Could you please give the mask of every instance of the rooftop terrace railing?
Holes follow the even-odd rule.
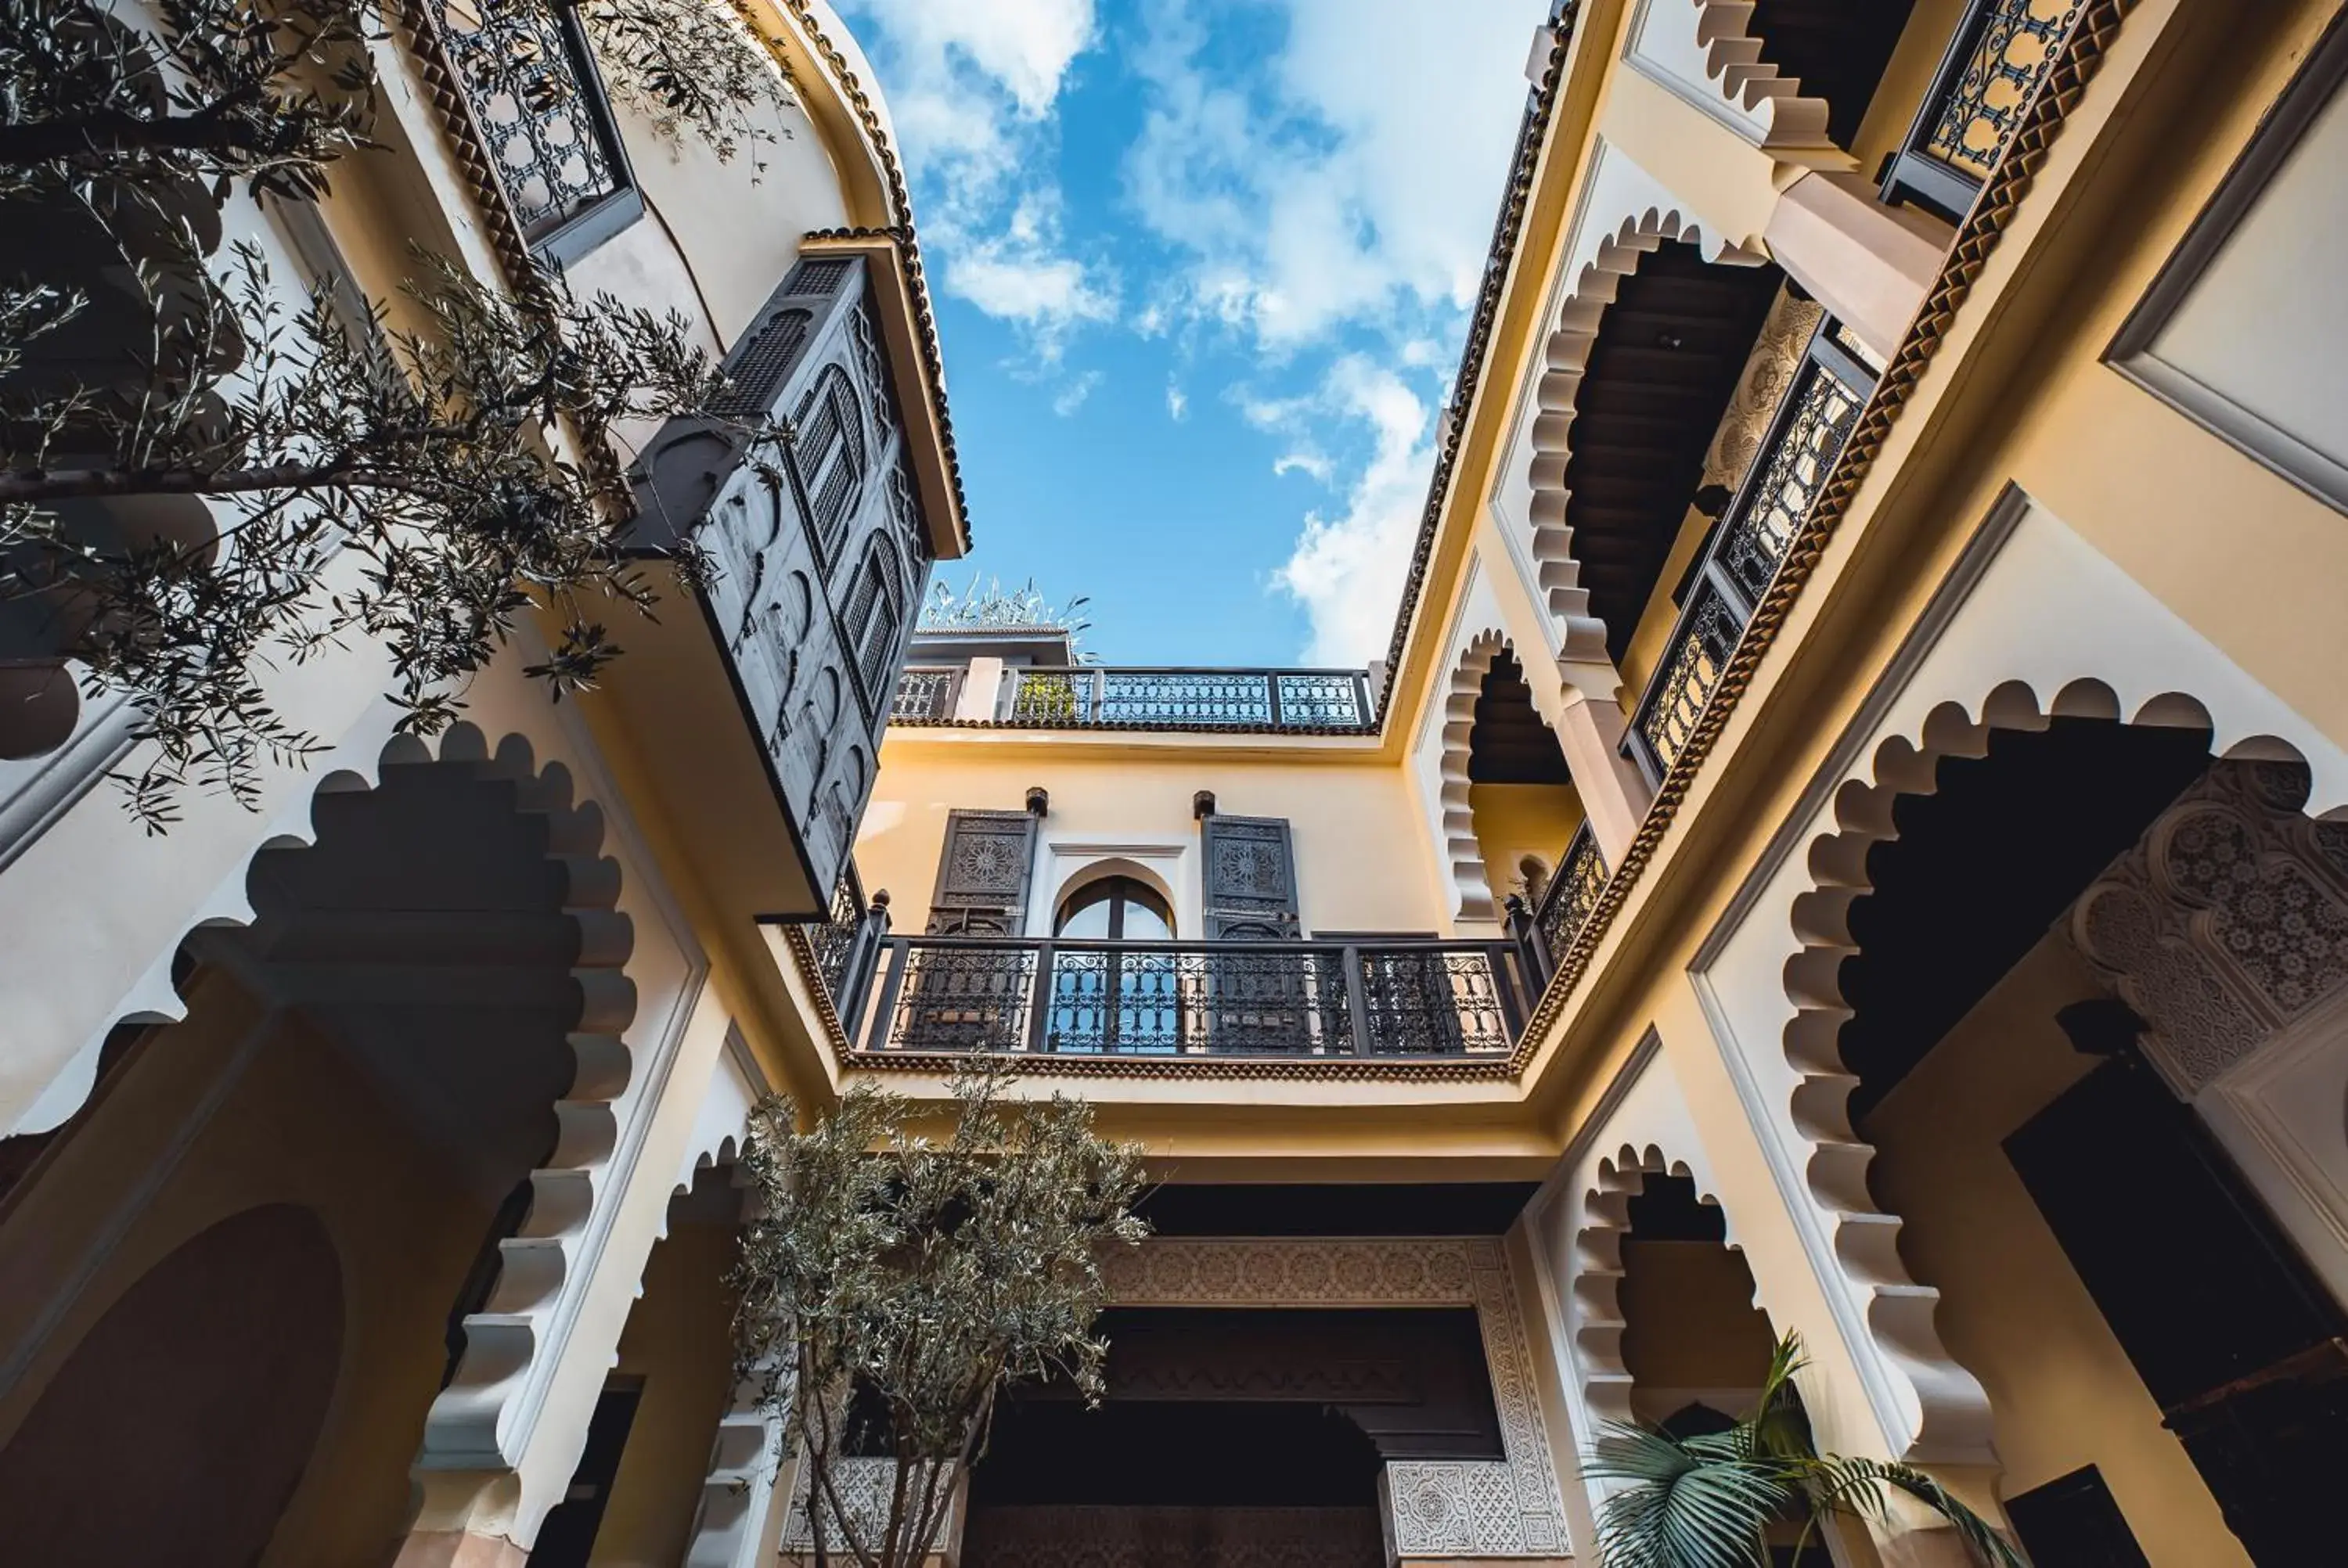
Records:
[[[894,938],[884,940],[868,1020],[860,1007],[843,1012],[863,1051],[874,1054],[988,1052],[1118,1058],[1368,1058],[1389,1061],[1505,1056],[1513,1049],[1526,1016],[1529,979],[1516,945],[1506,941],[1147,942],[995,938]]]
[[[1281,730],[1350,733],[1369,733],[1375,716],[1366,672],[1357,670],[1027,666],[1006,669],[985,719],[1002,726],[1042,729],[1102,727],[1204,731]],[[916,724],[951,722],[956,700],[944,694],[942,670],[908,670],[899,686],[896,723]]]

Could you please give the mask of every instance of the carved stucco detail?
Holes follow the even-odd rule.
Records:
[[[1402,1557],[1468,1553],[1494,1557],[1550,1557],[1569,1553],[1559,1486],[1514,1287],[1499,1243],[1488,1238],[1245,1239],[1159,1238],[1109,1255],[1105,1264],[1112,1301],[1126,1306],[1253,1307],[1282,1306],[1407,1307],[1471,1305],[1477,1309],[1507,1460],[1498,1461],[1396,1461],[1386,1465],[1383,1480]]]
[[[1504,633],[1493,628],[1470,637],[1455,665],[1445,698],[1442,751],[1439,763],[1440,801],[1446,861],[1453,892],[1453,915],[1459,920],[1497,921],[1499,910],[1474,825],[1469,778],[1470,751],[1476,705],[1485,678],[1496,659],[1511,646]]]
[[[896,1461],[890,1458],[841,1457],[832,1460],[832,1477],[849,1517],[855,1522],[862,1540],[877,1540],[887,1522],[896,1474]],[[795,1467],[794,1481],[780,1541],[784,1552],[811,1552],[814,1544],[808,1510],[811,1469],[803,1463]],[[959,1494],[950,1503],[935,1541],[948,1550],[958,1540],[962,1507]],[[838,1531],[827,1525],[826,1550],[837,1561],[845,1561]]]
[[[1590,1409],[1601,1419],[1627,1422],[1635,1419],[1632,1399],[1632,1378],[1622,1351],[1627,1324],[1619,1292],[1625,1274],[1622,1247],[1631,1232],[1630,1201],[1640,1195],[1651,1175],[1668,1175],[1694,1179],[1695,1173],[1687,1163],[1670,1159],[1653,1143],[1642,1149],[1626,1143],[1612,1155],[1599,1162],[1597,1184],[1584,1194],[1582,1216],[1573,1239],[1575,1255],[1571,1286],[1579,1307],[1574,1338],[1575,1358],[1581,1369],[1583,1394]],[[1698,1199],[1708,1206],[1719,1206],[1716,1196],[1698,1186]],[[1733,1236],[1723,1245],[1737,1249]]]
[[[1797,297],[1789,287],[1781,290],[1770,308],[1707,453],[1700,487],[1720,486],[1733,491],[1746,477],[1781,403],[1792,388],[1811,336],[1825,313],[1820,304]]]
[[[1536,411],[1531,426],[1530,498],[1529,506],[1532,551],[1540,594],[1559,630],[1561,663],[1609,663],[1605,624],[1591,613],[1567,516],[1566,472],[1571,457],[1570,436],[1581,385],[1607,308],[1613,302],[1622,280],[1635,272],[1643,259],[1668,241],[1694,243],[1707,261],[1753,266],[1765,259],[1757,253],[1707,239],[1700,227],[1677,210],[1651,208],[1622,220],[1611,236],[1602,240],[1574,282],[1547,343],[1535,391]]]
[[[1915,736],[1891,733],[1874,745],[1867,773],[1846,780],[1832,797],[1835,829],[1811,839],[1805,857],[1811,885],[1794,900],[1790,922],[1801,948],[1784,966],[1785,994],[1794,1011],[1781,1036],[1785,1059],[1797,1076],[1787,1112],[1805,1146],[1798,1152],[1810,1196],[1818,1206],[1828,1243],[1884,1365],[1904,1381],[1916,1410],[1906,1456],[1988,1455],[1991,1419],[1984,1389],[1952,1356],[1933,1322],[1939,1292],[1912,1279],[1897,1249],[1900,1220],[1876,1206],[1866,1175],[1876,1151],[1851,1128],[1847,1102],[1858,1081],[1839,1055],[1839,1032],[1853,1010],[1839,989],[1843,962],[1859,950],[1848,921],[1851,907],[1873,889],[1866,865],[1871,845],[1896,835],[1894,807],[1902,794],[1932,793],[1942,757],[1984,755],[1993,730],[2041,731],[2056,716],[2214,731],[2219,754],[2246,760],[2303,761],[2294,746],[2271,734],[2218,723],[2199,700],[2180,692],[2140,687],[2127,702],[2100,679],[2077,678],[2061,686],[2049,701],[2026,681],[2011,681],[1991,691],[1974,712],[1952,700],[1929,712]]]
[[[2154,1061],[2179,1094],[2190,1097],[2257,1049],[2260,1042],[2348,981],[2348,859],[2339,826],[2311,822],[2299,812],[2306,790],[2304,772],[2281,764],[2220,764],[2163,813],[2141,841],[2094,883],[2073,911],[2072,934],[2080,950],[2152,1028],[2144,1041]]]
[[[1822,99],[1802,94],[1800,78],[1785,76],[1777,66],[1763,58],[1763,43],[1750,31],[1756,0],[1654,0],[1659,4],[1693,4],[1697,11],[1696,38],[1704,50],[1706,72],[1728,102],[1753,117],[1761,130],[1759,144],[1766,148],[1819,148],[1832,145],[1828,129],[1829,105]]]

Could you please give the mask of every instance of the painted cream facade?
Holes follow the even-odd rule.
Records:
[[[721,1266],[744,1112],[769,1088],[817,1105],[863,1075],[926,1099],[973,1049],[1016,1052],[1028,1085],[1082,1092],[1189,1198],[1245,1197],[1148,1244],[1118,1279],[1119,1311],[1459,1312],[1490,1386],[1485,1448],[1376,1455],[1378,1523],[1389,1563],[1600,1563],[1587,1451],[1607,1420],[1737,1415],[1779,1333],[1803,1339],[1802,1399],[1823,1449],[1921,1465],[2052,1563],[2133,1544],[2157,1568],[2312,1562],[2289,1492],[2344,1447],[2338,1349],[2348,1305],[2348,847],[2329,820],[2348,812],[2348,446],[2338,379],[2347,326],[2326,288],[2343,221],[2348,28],[2322,0],[1851,0],[1838,18],[1733,0],[1567,0],[1535,38],[1526,118],[1391,648],[1374,671],[1122,671],[1074,665],[1052,627],[967,625],[917,634],[830,918],[762,906],[745,842],[786,843],[769,801],[697,779],[653,710],[740,717],[707,665],[651,663],[638,685],[558,709],[502,664],[434,745],[395,738],[370,651],[288,672],[281,700],[335,746],[249,813],[207,799],[158,845],[94,783],[129,743],[127,717],[94,703],[67,743],[0,768],[0,1091],[25,1172],[0,1208],[0,1496],[51,1472],[10,1465],[14,1433],[80,1455],[104,1441],[109,1310],[136,1327],[180,1247],[306,1254],[314,1214],[340,1258],[340,1319],[281,1415],[298,1486],[255,1537],[263,1563],[520,1563],[575,1485],[603,1488],[593,1563],[769,1563],[802,1542],[769,1429],[725,1389]],[[685,314],[730,349],[802,256],[864,259],[937,556],[959,553],[952,443],[899,173],[868,64],[819,0],[758,7],[804,109],[763,180],[625,127],[646,215],[577,260],[574,277]],[[397,143],[306,220],[232,212],[296,277],[327,262],[383,294],[412,234],[502,277],[513,224],[417,36],[386,44]],[[1908,1512],[1836,1539],[1839,1563],[1961,1563],[1950,1532]],[[625,1451],[592,1483],[598,1415],[626,1408]],[[1470,1218],[1471,1191],[1517,1194],[1497,1221]],[[995,1527],[973,1491],[973,1563]]]

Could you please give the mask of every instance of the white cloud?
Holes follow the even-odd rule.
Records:
[[[851,11],[876,43],[891,117],[921,183],[921,231],[939,260],[940,288],[1025,330],[1043,360],[1056,360],[1067,333],[1078,324],[1113,321],[1118,312],[1115,280],[1098,264],[1067,252],[1061,233],[1059,191],[1033,171],[1051,167],[1052,113],[1076,59],[1098,41],[1093,0],[851,0]]]
[[[1284,454],[1273,462],[1272,470],[1275,477],[1283,477],[1292,472],[1300,472],[1323,484],[1328,483],[1334,474],[1334,463],[1323,454],[1309,449],[1300,449]]]
[[[1064,418],[1071,416],[1079,409],[1103,380],[1103,372],[1093,370],[1082,374],[1067,384],[1054,398],[1051,407],[1056,415]]]
[[[1186,302],[1194,313],[1250,331],[1261,346],[1285,350],[1356,321],[1465,307],[1478,278],[1521,97],[1513,92],[1438,90],[1437,84],[1489,82],[1497,61],[1520,61],[1541,7],[1488,0],[1470,5],[1382,5],[1366,19],[1359,0],[1273,0],[1286,28],[1285,43],[1254,83],[1210,67],[1202,58],[1206,32],[1188,0],[1160,0],[1136,66],[1152,84],[1143,130],[1126,160],[1128,195],[1147,226],[1185,258]]]
[[[1303,659],[1316,664],[1357,665],[1385,654],[1425,499],[1426,478],[1434,457],[1430,410],[1394,372],[1358,354],[1336,360],[1320,386],[1317,402],[1327,415],[1367,424],[1371,434],[1372,455],[1347,494],[1344,511],[1334,517],[1310,513],[1288,560],[1273,574],[1272,585],[1303,606],[1312,630]]]
[[[1178,383],[1169,377],[1166,391],[1167,406],[1169,417],[1177,423],[1186,420],[1189,405],[1189,398]]]

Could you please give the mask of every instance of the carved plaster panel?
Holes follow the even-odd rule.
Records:
[[[1743,481],[1803,361],[1809,339],[1825,312],[1817,302],[1797,297],[1790,287],[1781,289],[1767,314],[1706,456],[1701,487],[1719,486],[1733,490]]]
[[[1469,1553],[1487,1557],[1553,1557],[1570,1552],[1558,1482],[1513,1284],[1498,1242],[1487,1238],[1235,1239],[1162,1238],[1110,1255],[1106,1266],[1112,1300],[1121,1306],[1250,1307],[1421,1307],[1472,1305],[1478,1312],[1507,1460],[1496,1461],[1396,1461],[1385,1466],[1384,1483],[1391,1511],[1395,1549],[1403,1558]]]
[[[2150,1057],[2180,1096],[2190,1099],[2348,980],[2348,829],[2308,820],[2298,809],[2306,791],[2305,771],[2284,764],[2220,763],[2160,815],[2140,842],[2092,885],[2074,908],[2071,934],[2080,949],[2153,1028],[2144,1041]]]

